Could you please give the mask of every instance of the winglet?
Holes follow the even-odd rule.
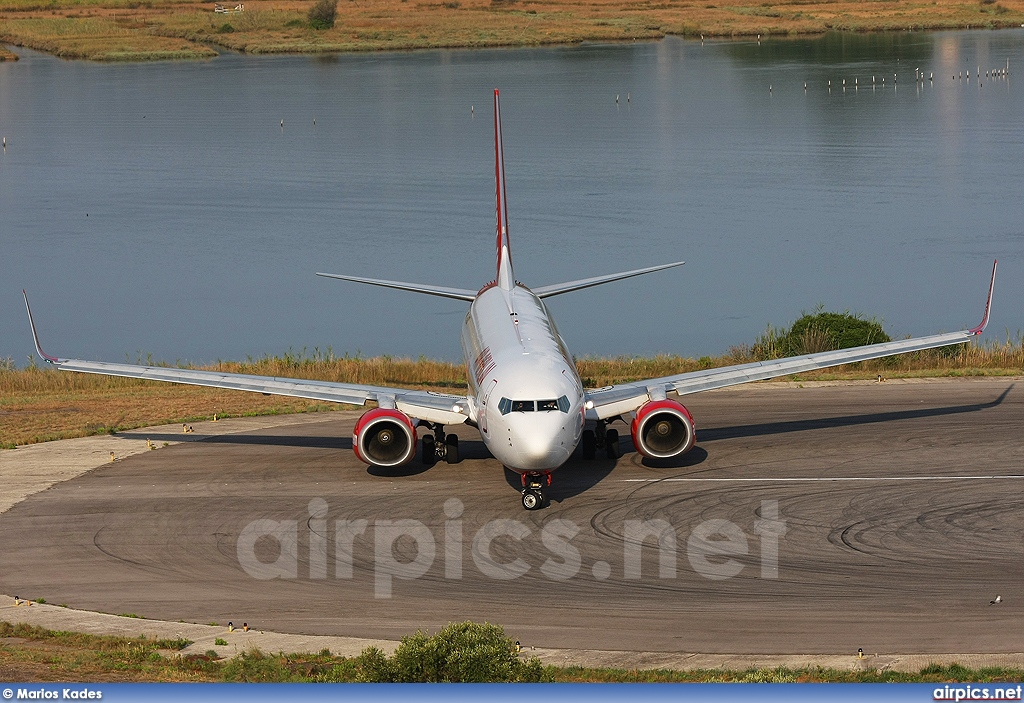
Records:
[[[36,351],[39,356],[48,363],[54,364],[58,364],[60,360],[58,358],[50,356],[44,353],[39,342],[27,296],[27,292],[23,288],[23,294],[25,302]]]
[[[985,310],[984,317],[981,323],[977,326],[969,330],[968,333],[976,336],[981,334],[985,329],[989,323],[990,313],[998,260],[994,260],[992,275]]]

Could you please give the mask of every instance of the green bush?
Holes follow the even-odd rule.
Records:
[[[336,19],[337,5],[337,0],[318,0],[308,12],[308,20],[311,27],[319,30],[328,29],[334,27]]]
[[[772,359],[854,347],[891,341],[879,321],[848,313],[825,312],[819,309],[812,313],[805,313],[793,323],[789,330],[768,327],[751,348],[753,355],[760,359]]]
[[[815,335],[821,336],[827,348],[821,350],[840,349],[891,341],[878,321],[847,313],[823,312],[819,311],[813,314],[804,314],[791,326],[788,336],[789,349],[796,353],[809,353],[813,350],[802,352],[798,350],[807,346],[807,340]]]
[[[388,658],[377,648],[367,648],[356,660],[359,681],[373,682],[537,682],[545,678],[541,662],[535,658],[524,661],[519,658],[514,642],[505,635],[502,627],[485,623],[462,622],[449,624],[432,637],[421,631],[404,638],[392,657]]]
[[[235,32],[234,27],[229,23],[225,23],[218,27],[215,31],[220,34],[227,33],[231,33]]]

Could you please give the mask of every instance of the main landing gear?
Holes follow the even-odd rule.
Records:
[[[522,492],[522,503],[524,508],[528,510],[535,510],[544,507],[547,503],[543,489],[551,485],[552,480],[550,472],[537,472],[533,473],[525,473],[521,474],[521,478],[523,487]]]
[[[459,453],[458,436],[454,434],[445,434],[443,425],[436,423],[424,423],[427,428],[432,430],[433,434],[427,434],[421,439],[422,451],[422,461],[424,465],[430,466],[443,459],[447,464],[455,464],[459,462]]]
[[[598,420],[593,430],[588,429],[583,431],[581,436],[580,445],[583,459],[590,460],[595,458],[600,448],[608,459],[616,459],[621,455],[619,433],[614,429],[607,429],[608,424],[618,418],[613,418],[608,420]]]

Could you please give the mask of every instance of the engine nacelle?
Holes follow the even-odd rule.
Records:
[[[631,426],[632,441],[638,452],[649,458],[665,459],[679,456],[690,450],[695,442],[695,428],[692,416],[684,406],[677,401],[667,399],[647,402],[637,411]]]
[[[353,449],[358,459],[368,464],[384,467],[398,466],[409,462],[414,458],[417,444],[417,436],[415,426],[410,418],[400,411],[393,409],[377,408],[366,412],[357,420],[353,432]]]

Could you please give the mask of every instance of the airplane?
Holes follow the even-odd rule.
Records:
[[[60,370],[137,378],[282,395],[357,405],[377,403],[356,421],[352,437],[354,454],[366,464],[389,469],[413,461],[419,443],[424,464],[459,462],[458,436],[444,431],[447,426],[466,424],[477,428],[488,451],[507,468],[521,475],[521,503],[528,511],[545,507],[553,473],[580,448],[583,459],[594,459],[599,448],[614,460],[621,452],[618,430],[607,426],[617,421],[628,423],[633,446],[645,458],[663,460],[678,458],[693,448],[696,438],[694,417],[677,398],[688,394],[838,365],[966,342],[980,335],[988,324],[998,261],[994,262],[983,321],[967,330],[679,374],[587,390],[544,302],[546,298],[684,265],[681,261],[530,289],[516,280],[512,269],[498,89],[494,89],[494,121],[496,225],[496,277],[477,291],[320,272],[318,276],[454,299],[470,303],[460,336],[468,376],[468,394],[456,395],[398,388],[58,358],[43,353],[26,295],[23,291],[35,348],[39,357]],[[420,426],[426,430],[421,440],[416,436]]]

